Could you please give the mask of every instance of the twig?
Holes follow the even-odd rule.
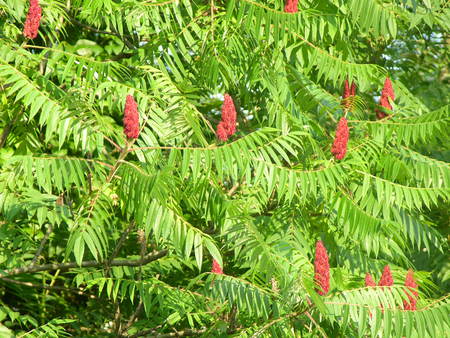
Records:
[[[117,335],[120,336],[131,326],[139,315],[142,309],[143,303],[142,299],[140,299],[139,303],[135,311],[130,318],[125,326],[121,329],[116,331]],[[147,242],[146,238],[145,233],[142,229],[138,229],[137,234],[138,232],[138,242],[140,243],[140,247],[141,247],[140,251],[141,261],[145,256],[145,255],[147,247]],[[139,266],[138,278],[137,278],[140,283],[142,280],[142,265]]]
[[[186,329],[181,331],[177,331],[170,333],[151,335],[147,337],[156,338],[177,337],[190,336],[194,336],[202,334],[206,332],[206,328],[204,329],[200,329],[196,330],[192,329]],[[130,338],[134,338],[144,336],[150,334],[155,333],[156,329],[148,329],[150,330],[145,330],[138,332],[130,337]]]
[[[70,20],[77,25],[78,25],[88,30],[92,31],[96,33],[103,34],[112,35],[117,37],[122,40],[127,47],[131,49],[136,49],[136,47],[123,35],[115,31],[109,31],[101,30],[83,23],[79,21],[72,17],[70,17]]]
[[[140,252],[141,260],[144,258],[146,251],[147,243],[144,231],[141,229],[139,229],[138,232],[138,241],[140,244],[141,248]],[[139,268],[138,281],[141,281],[142,279],[142,264]]]
[[[125,333],[133,324],[135,320],[136,320],[143,308],[143,304],[142,300],[140,300],[138,306],[137,306],[135,311],[129,319],[126,325],[122,328],[120,333],[119,336],[122,337],[123,337]]]
[[[228,192],[227,194],[230,198],[233,194],[234,196],[234,194],[240,185],[240,184],[238,181]]]
[[[23,114],[23,110],[20,111],[20,112],[16,114],[16,115],[4,129],[0,138],[0,148],[2,148],[6,142],[8,136],[11,130],[14,125],[22,115]]]
[[[98,298],[94,295],[90,294],[85,294],[83,289],[79,288],[70,288],[52,285],[52,286],[37,284],[29,282],[20,281],[4,277],[3,276],[2,280],[11,283],[24,286],[36,288],[40,288],[48,290],[58,290],[70,292],[80,295],[86,296],[93,299]]]
[[[104,139],[105,139],[109,142],[120,152],[122,151],[122,148],[115,142],[110,138],[105,135],[103,135]]]
[[[40,246],[34,256],[32,261],[30,265],[31,266],[35,265],[45,246],[45,245],[53,230],[53,228],[51,224],[49,224],[48,227],[47,231],[42,240],[41,241]]]
[[[119,334],[121,331],[121,316],[120,303],[118,299],[117,298],[115,305],[116,305],[116,309],[114,317],[114,334],[115,336],[119,336]]]
[[[286,315],[275,319],[266,324],[260,329],[252,335],[252,338],[255,337],[257,337],[262,333],[268,329],[268,328],[276,323],[290,318],[299,316],[308,312],[313,306],[309,306],[306,310],[300,312],[296,312],[290,313]]]
[[[324,338],[327,338],[327,336],[323,330],[317,323],[314,319],[307,310],[305,313],[306,315],[317,328]]]
[[[105,271],[105,275],[108,276],[110,268],[110,265],[113,259],[116,257],[120,250],[126,238],[130,232],[131,232],[135,225],[135,221],[131,221],[129,225],[125,231],[122,234],[113,252],[106,263]],[[145,257],[141,256],[141,260]]]
[[[93,260],[89,261],[83,261],[80,266],[75,262],[56,264],[50,264],[30,266],[22,268],[17,268],[5,271],[6,272],[0,272],[0,279],[5,277],[10,276],[26,273],[31,273],[44,271],[61,270],[66,270],[79,267],[98,267],[104,265],[104,262],[100,262]],[[156,251],[146,255],[143,259],[133,260],[112,260],[110,266],[137,266],[144,265],[161,258],[167,255],[168,250],[162,250],[160,251]]]

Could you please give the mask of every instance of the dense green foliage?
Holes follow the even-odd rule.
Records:
[[[448,260],[450,171],[449,132],[449,47],[450,11],[448,1],[300,0],[298,13],[283,13],[283,0],[151,0],[41,0],[42,18],[38,37],[29,41],[22,33],[29,2],[24,0],[0,0],[0,336],[134,336],[167,334],[217,336],[318,336],[341,337],[368,336],[442,337],[450,331],[450,264]],[[344,114],[340,98],[346,77],[359,87],[349,114],[350,137],[346,158],[337,162],[330,152],[337,122]],[[320,238],[329,252],[331,292],[321,297],[314,290],[314,247]],[[232,95],[238,112],[237,133],[224,143],[215,136],[224,92]],[[126,95],[133,95],[138,104],[141,130],[139,139],[126,141],[122,121]],[[391,117],[377,121],[374,113],[385,78],[391,76],[396,97]],[[416,311],[403,311],[403,300],[408,299],[403,286],[407,270],[412,268],[420,291]],[[370,272],[377,282],[386,263],[393,270],[394,287],[364,288],[365,273]],[[213,257],[224,267],[224,275],[210,273]]]

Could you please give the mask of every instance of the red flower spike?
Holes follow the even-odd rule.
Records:
[[[329,264],[328,255],[326,249],[323,244],[323,242],[319,240],[316,244],[315,258],[314,265],[314,270],[315,274],[314,278],[317,286],[316,291],[320,295],[326,295],[329,290],[329,280],[330,276],[329,271]]]
[[[380,105],[386,109],[388,110],[392,110],[392,106],[389,100],[393,100],[395,99],[395,95],[390,78],[388,77],[387,76],[382,91],[380,99]],[[388,116],[389,115],[384,112],[377,109],[375,110],[377,118],[380,119],[384,118]]]
[[[40,23],[42,11],[41,7],[39,5],[39,0],[30,0],[30,4],[26,19],[25,21],[23,33],[25,37],[32,39],[36,38],[38,34],[38,31]]]
[[[229,136],[233,135],[236,131],[236,117],[237,115],[233,100],[229,94],[225,94],[224,97],[224,102],[222,108],[222,120],[225,124],[225,126],[227,130],[227,135]]]
[[[127,95],[125,105],[123,122],[124,126],[124,132],[128,139],[137,139],[139,135],[140,130],[139,129],[139,114],[137,108],[137,104],[132,95]]]
[[[381,286],[392,286],[393,284],[393,280],[391,271],[388,265],[387,264],[384,268],[383,272],[378,285]]]
[[[376,286],[376,284],[373,279],[371,275],[369,274],[371,273],[367,273],[365,277],[365,286],[367,287],[371,286],[370,287]]]
[[[284,8],[284,12],[289,13],[294,13],[298,12],[298,0],[286,0],[285,6]]]
[[[227,141],[228,139],[228,134],[226,126],[224,122],[222,121],[218,124],[216,134],[218,138],[222,141]]]
[[[219,263],[214,259],[213,258],[212,268],[211,272],[217,274],[223,274],[223,271]]]
[[[344,99],[345,99],[351,95],[351,91],[349,85],[348,79],[346,79],[344,83],[344,91],[342,97]]]
[[[347,145],[349,137],[349,130],[346,118],[342,117],[339,122],[337,128],[336,135],[331,150],[332,153],[336,159],[341,160],[344,158],[347,150]]]
[[[409,299],[409,302],[405,300],[403,301],[404,307],[405,310],[409,310],[412,311],[416,310],[416,306],[418,294],[417,290],[418,286],[414,278],[414,274],[413,270],[410,269],[407,274],[405,282],[405,286],[409,288],[408,289],[407,295]]]
[[[365,277],[365,286],[368,287],[372,287],[376,286],[376,284],[373,279],[371,275],[369,274],[371,273],[367,273]],[[370,318],[372,318],[372,314],[369,310],[369,314]]]
[[[386,113],[378,109],[375,109],[375,111],[377,119],[382,119],[388,116]]]
[[[389,101],[388,97],[384,96],[381,96],[380,99],[380,105],[385,108],[389,110],[392,110],[392,106]]]
[[[347,109],[349,109],[352,105],[353,100],[348,98],[356,95],[356,84],[352,81],[351,87],[350,87],[348,79],[346,79],[344,83],[344,91],[342,97],[342,102],[343,106]]]
[[[382,96],[387,97],[388,97],[392,100],[396,99],[395,98],[395,94],[392,85],[392,83],[389,77],[386,77],[384,85],[382,92]]]
[[[357,90],[355,82],[352,81],[350,92],[350,93],[351,96],[355,96],[356,94],[356,88]]]

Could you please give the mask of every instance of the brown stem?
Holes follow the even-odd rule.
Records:
[[[16,115],[4,129],[0,138],[0,148],[2,148],[5,144],[8,136],[10,132],[14,125],[22,115],[23,114],[23,110],[16,114]]]
[[[117,37],[122,40],[125,45],[130,49],[136,49],[136,47],[127,39],[125,35],[121,35],[121,34],[115,31],[109,31],[101,30],[83,23],[79,21],[72,17],[70,17],[70,19],[73,23],[86,29],[92,31],[96,33],[103,34],[112,35]]]
[[[75,262],[55,264],[53,263],[51,264],[37,265],[20,268],[11,269],[4,272],[0,272],[0,279],[5,277],[10,276],[26,273],[31,273],[45,271],[62,270],[66,270],[79,267],[97,267],[101,266],[105,264],[105,262],[100,262],[93,260],[89,261],[83,261],[80,266]],[[147,254],[143,259],[133,260],[112,260],[110,266],[137,266],[144,265],[161,258],[167,255],[168,250],[160,250],[162,251],[157,251]]]
[[[327,338],[327,336],[323,330],[314,319],[308,311],[306,311],[305,314],[317,328],[320,333],[321,333],[324,338]]]
[[[278,322],[294,317],[297,317],[301,315],[309,313],[308,310],[309,310],[313,307],[311,306],[308,307],[308,308],[303,311],[290,313],[281,317],[277,318],[266,324],[253,335],[252,337],[256,337],[263,333],[266,330],[271,326]]]
[[[240,184],[238,181],[228,192],[227,194],[230,198],[233,194],[234,196],[234,194],[240,185]]]
[[[133,338],[150,335],[147,337],[157,338],[176,337],[189,336],[193,336],[200,335],[206,332],[206,329],[200,329],[196,330],[192,329],[188,329],[180,331],[175,331],[170,333],[160,334],[151,335],[149,334],[156,333],[156,329],[148,329],[150,330],[146,330],[138,332],[129,338]]]
[[[136,320],[143,308],[143,304],[142,300],[141,300],[136,308],[135,312],[132,315],[129,319],[126,325],[122,328],[120,333],[119,336],[124,336],[125,332],[132,326],[135,320]]]
[[[31,266],[35,265],[37,261],[45,246],[45,245],[53,230],[53,228],[51,224],[49,224],[48,227],[47,231],[42,240],[41,241],[39,249],[37,251],[34,256],[32,261],[30,265]]]
[[[86,296],[93,299],[98,298],[94,295],[90,294],[85,294],[83,289],[79,288],[70,288],[52,285],[45,285],[37,284],[29,282],[20,281],[4,277],[0,278],[6,282],[24,286],[49,290],[59,290],[69,292],[71,292],[79,295]]]
[[[113,252],[107,262],[106,261],[105,275],[108,276],[112,260],[116,257],[120,250],[126,238],[130,232],[131,232],[135,225],[135,221],[131,221],[129,225],[125,231],[122,234]],[[141,256],[141,260],[145,257]]]
[[[116,302],[116,311],[114,317],[114,332],[115,336],[119,336],[119,332],[121,331],[121,317],[120,304],[118,300]]]

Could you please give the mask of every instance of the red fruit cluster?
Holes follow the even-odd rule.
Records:
[[[298,0],[287,0],[284,8],[284,12],[289,13],[294,13],[298,12]]]
[[[342,97],[342,103],[345,108],[348,109],[351,107],[352,102],[348,98],[356,95],[356,85],[352,80],[352,83],[350,87],[349,83],[347,78],[344,83],[344,91]]]
[[[344,83],[344,91],[342,97],[344,99],[350,96],[351,95],[349,82],[348,83],[348,79],[346,79]]]
[[[42,11],[40,6],[39,5],[39,0],[30,0],[30,4],[25,23],[23,33],[25,37],[32,39],[36,38],[38,34],[38,31],[40,23]]]
[[[344,158],[347,150],[347,145],[349,137],[349,130],[346,118],[342,117],[339,122],[337,128],[336,135],[331,150],[332,153],[336,159],[340,160]]]
[[[217,274],[223,274],[223,271],[219,263],[214,259],[213,258],[212,268],[211,272]]]
[[[356,94],[356,84],[352,81],[351,89],[350,90],[350,94],[353,96],[357,95]]]
[[[236,132],[236,119],[237,113],[232,99],[229,94],[224,94],[224,102],[222,108],[222,120],[218,125],[216,134],[218,138],[222,141],[226,141],[232,135]]]
[[[405,300],[404,299],[403,304],[404,310],[408,310],[412,311],[416,310],[416,306],[418,294],[417,290],[418,286],[414,278],[414,272],[410,269],[407,274],[405,281],[405,285],[408,289],[408,291],[404,290],[407,294],[409,301]],[[384,268],[383,272],[378,285],[381,286],[393,286],[393,279],[391,271],[387,264]],[[371,275],[367,272],[365,279],[365,286],[376,286]],[[383,306],[380,307],[383,309]]]
[[[367,287],[371,286],[370,287],[376,286],[376,284],[373,279],[371,275],[369,274],[371,273],[367,273],[365,279],[365,286]]]
[[[224,122],[222,121],[218,124],[216,133],[218,138],[222,141],[226,141],[228,138],[228,134],[226,126]]]
[[[414,279],[414,272],[410,269],[407,274],[405,282],[405,286],[409,288],[407,293],[409,300],[409,302],[405,300],[403,301],[405,310],[409,310],[413,311],[416,310],[416,306],[418,294],[417,289],[418,289],[418,285],[416,283]]]
[[[391,271],[389,266],[387,264],[384,268],[383,272],[378,285],[381,286],[392,286],[393,284],[393,280]]]
[[[314,267],[315,277],[314,275],[315,282],[317,286],[316,291],[319,295],[326,295],[329,290],[329,281],[330,277],[329,268],[329,264],[327,251],[323,244],[323,242],[319,240],[316,244]]]
[[[390,78],[388,77],[386,77],[384,85],[382,92],[382,97],[388,97],[392,100],[396,99],[395,98],[395,95]]]
[[[371,275],[369,274],[371,273],[367,273],[365,277],[365,286],[368,287],[372,287],[376,286],[376,284]],[[370,318],[372,318],[372,314],[369,310],[369,314]]]
[[[391,110],[392,110],[392,105],[391,105],[389,100],[393,100],[395,99],[395,95],[390,78],[388,77],[387,77],[384,84],[380,99],[380,105],[386,109]],[[387,114],[386,113],[378,109],[376,109],[376,115],[378,119],[386,118]]]
[[[137,104],[132,95],[127,95],[126,99],[126,103],[125,105],[123,122],[124,126],[124,132],[127,138],[132,139],[137,139],[139,136],[139,114],[137,108]]]

